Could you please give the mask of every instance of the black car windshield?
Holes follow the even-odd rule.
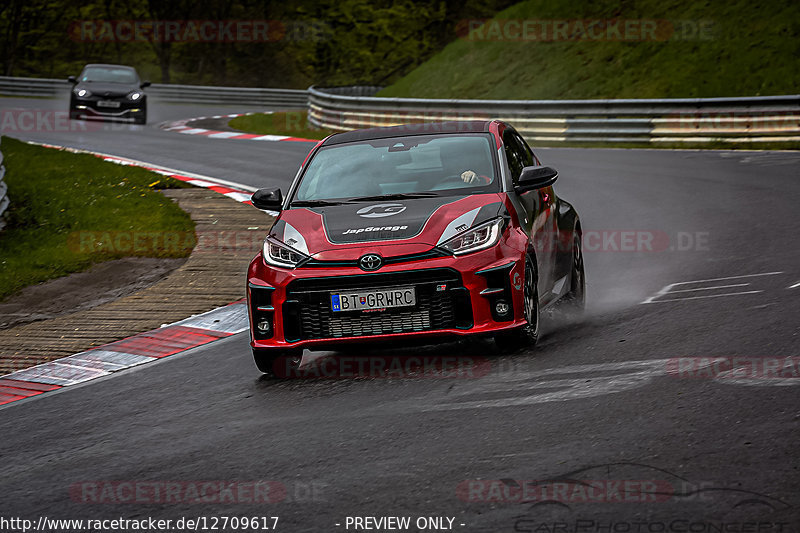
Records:
[[[500,184],[496,174],[492,138],[488,133],[450,135],[421,135],[374,140],[327,146],[320,149],[308,164],[293,199],[298,202],[333,199],[366,200],[404,196],[413,197],[457,195],[500,191]]]
[[[86,67],[81,75],[80,82],[104,82],[109,83],[132,84],[138,83],[138,77],[133,69],[106,67]]]

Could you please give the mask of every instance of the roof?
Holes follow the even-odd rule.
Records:
[[[491,121],[451,121],[449,122],[434,122],[418,124],[411,124],[387,127],[363,129],[334,134],[326,139],[322,145],[326,146],[368,140],[417,135],[425,135],[471,133],[479,133],[488,132]]]
[[[98,67],[119,68],[133,70],[135,70],[135,68],[130,66],[125,65],[111,64],[101,64],[97,63],[99,64],[86,64],[84,68],[89,67]]]

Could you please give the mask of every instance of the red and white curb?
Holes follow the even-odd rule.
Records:
[[[249,115],[260,114],[270,114],[273,112],[265,112],[261,113],[245,113],[197,117],[159,124],[159,128],[168,131],[191,135],[201,135],[209,138],[222,139],[229,139],[259,141],[283,141],[306,142],[319,142],[318,140],[287,136],[275,135],[265,135],[228,131],[220,131],[194,127],[190,124],[197,121],[209,119],[232,118]]]
[[[197,187],[207,188],[240,202],[252,205],[250,198],[257,188],[238,183],[188,172],[181,171],[128,158],[86,150],[28,141],[29,144],[76,153],[90,154],[109,162],[122,165],[139,167],[177,180],[185,182]]]
[[[5,375],[0,376],[0,406],[37,396],[41,394],[106,376],[125,369],[144,364],[245,331],[249,326],[246,304],[241,300],[219,308],[146,332],[76,354]],[[117,164],[140,167],[200,187],[204,187],[243,203],[251,204],[250,197],[255,188],[245,185],[191,173],[183,172],[131,159],[96,152],[40,143],[28,142],[31,144],[78,153],[88,153]]]
[[[240,301],[187,319],[76,354],[19,371],[0,377],[0,406],[109,375],[116,372],[147,363],[245,331],[248,327],[246,304]]]

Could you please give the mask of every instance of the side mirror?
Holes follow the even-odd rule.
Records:
[[[78,83],[76,77],[74,76],[69,76],[67,80],[68,82],[72,84],[76,84]]]
[[[145,81],[140,84],[140,88],[144,89],[145,88],[151,86],[151,82],[149,81]]]
[[[283,199],[282,194],[280,189],[259,189],[252,195],[251,200],[254,206],[259,209],[266,210],[280,211],[282,209]]]
[[[558,173],[554,168],[545,166],[531,166],[523,168],[517,184],[514,189],[518,192],[522,192],[544,188],[553,184],[558,179]]]

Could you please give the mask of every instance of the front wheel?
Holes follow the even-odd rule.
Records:
[[[570,277],[570,290],[563,298],[560,308],[568,317],[580,317],[584,310],[585,306],[585,272],[580,235],[576,232],[573,240],[572,253],[572,263]]]
[[[292,373],[299,368],[302,357],[302,350],[287,350],[279,349],[275,350],[271,349],[267,350],[253,348],[252,351],[255,363],[258,369],[264,374],[269,377],[277,377],[282,378],[291,377]]]
[[[501,333],[495,336],[495,342],[501,350],[512,350],[524,347],[534,347],[538,341],[540,320],[539,300],[537,287],[538,279],[532,258],[526,255],[525,264],[525,271],[523,291],[523,302],[526,325],[511,331]]]

